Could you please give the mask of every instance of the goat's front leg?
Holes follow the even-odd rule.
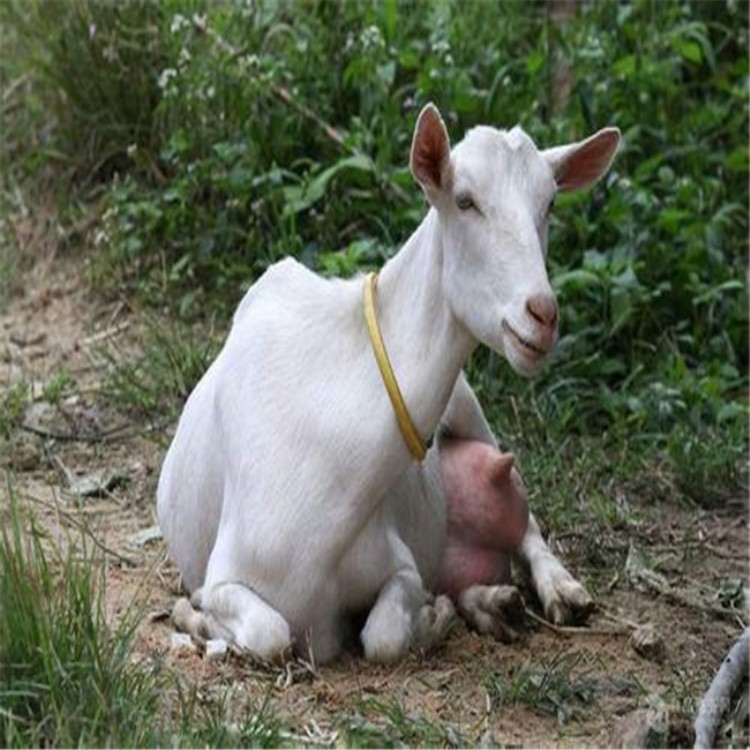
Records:
[[[410,569],[404,568],[393,575],[382,589],[362,631],[361,638],[367,660],[382,663],[397,661],[406,654],[411,645],[423,650],[429,650],[443,641],[455,622],[455,609],[449,597],[442,595],[433,598],[423,590],[421,578],[416,568]]]
[[[393,572],[383,585],[361,633],[361,639],[367,661],[390,662],[403,658],[412,644],[424,649],[431,647],[443,639],[455,619],[453,605],[447,597],[442,596],[428,603],[428,595],[412,554],[408,547],[395,532],[389,535],[393,561]]]
[[[390,662],[398,660],[406,654],[412,642],[417,615],[425,600],[425,594],[420,576],[415,566],[405,566],[396,571],[387,581],[381,590],[362,630],[361,637],[366,660],[377,662]]]
[[[573,577],[547,545],[542,536],[538,525],[533,515],[529,514],[528,528],[518,553],[520,558],[528,565],[532,584],[542,605],[546,618],[557,624],[586,622],[594,607],[594,602],[584,587]]]

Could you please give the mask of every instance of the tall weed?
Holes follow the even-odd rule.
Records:
[[[64,171],[79,178],[106,177],[128,165],[128,148],[140,147],[150,153],[156,144],[155,113],[160,97],[157,77],[167,61],[161,30],[169,4],[135,0],[124,3],[56,0],[5,0],[0,6],[0,21],[10,29],[4,40],[17,56],[23,60],[31,80],[29,89],[24,92],[24,110],[35,106],[44,135],[33,144],[35,153],[27,154],[37,159],[41,156],[58,163]]]
[[[156,662],[136,659],[133,649],[135,630],[142,613],[134,606],[115,624],[105,616],[106,561],[92,551],[90,542],[84,534],[68,536],[58,547],[27,512],[22,512],[11,477],[5,477],[9,503],[0,506],[0,743],[4,747],[190,747],[279,746],[279,723],[265,704],[258,708],[244,696],[225,691],[208,697],[195,685],[179,680]]]
[[[129,660],[136,619],[130,616],[112,630],[104,618],[104,584],[101,567],[84,547],[82,563],[72,546],[67,550],[56,549],[34,522],[22,517],[14,499],[4,521],[0,544],[0,705],[0,734],[4,747],[147,744],[152,736],[151,720],[157,708],[158,690],[155,675]]]

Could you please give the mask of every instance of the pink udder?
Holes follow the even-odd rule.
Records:
[[[509,554],[491,549],[464,546],[456,543],[449,539],[438,585],[438,593],[445,593],[455,599],[461,592],[474,585],[493,585],[509,583],[511,571]]]
[[[474,441],[453,440],[441,446],[441,470],[448,511],[448,543],[442,566],[439,588],[453,596],[474,584],[490,585],[508,583],[510,578],[510,557],[517,549],[525,534],[528,522],[528,509],[525,489],[518,474],[513,467],[512,454],[502,454],[490,446]]]

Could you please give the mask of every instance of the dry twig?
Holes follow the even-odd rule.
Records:
[[[131,322],[127,320],[122,323],[98,332],[81,340],[79,345],[88,346],[114,336],[120,333],[128,328]]]
[[[30,494],[26,494],[29,500],[49,509],[53,511],[67,522],[71,524],[84,534],[89,537],[92,541],[100,550],[118,560],[122,563],[131,567],[138,567],[138,562],[118,552],[104,544],[91,530],[86,523],[79,521],[75,516],[61,508],[58,502],[53,503]]]
[[[733,695],[741,681],[748,671],[748,662],[750,654],[750,628],[746,628],[742,634],[734,644],[722,663],[702,701],[695,722],[695,749],[701,749],[714,747],[714,740],[722,717],[729,707]]]
[[[20,430],[31,433],[44,438],[57,440],[63,442],[76,442],[99,443],[109,442],[115,436],[131,427],[131,424],[125,423],[103,431],[92,433],[64,433],[45,429],[23,423],[18,426]]]
[[[559,634],[568,635],[623,635],[628,634],[629,630],[625,628],[618,629],[606,628],[598,628],[582,626],[562,626],[552,623],[538,615],[529,608],[525,608],[525,612],[528,617],[543,626]]]

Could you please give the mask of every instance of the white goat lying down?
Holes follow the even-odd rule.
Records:
[[[433,584],[445,546],[445,504],[440,483],[439,446],[431,448],[423,465],[413,462],[376,361],[363,316],[363,279],[324,280],[289,258],[273,266],[251,287],[240,304],[224,348],[189,397],[161,472],[158,490],[158,520],[186,587],[201,610],[199,631],[212,637],[221,636],[266,658],[276,657],[293,645],[325,662],[340,652],[346,615],[355,611],[370,612],[360,636],[366,658],[383,661],[401,657],[414,641],[445,625],[444,599],[429,609],[425,585]],[[519,127],[509,132],[477,126],[451,151],[446,129],[436,107],[427,104],[418,118],[411,149],[411,169],[432,207],[401,250],[382,268],[377,287],[377,319],[412,423],[421,437],[434,435],[439,426],[457,437],[497,444],[461,368],[479,342],[503,354],[517,372],[530,376],[539,369],[557,339],[557,305],[544,269],[549,215],[556,191],[587,187],[606,172],[621,140],[618,129],[607,128],[578,143],[540,151]],[[548,616],[559,622],[590,605],[590,598],[546,546],[532,516],[518,554],[530,567],[532,581]],[[494,615],[493,590],[483,587],[479,595],[466,598],[479,623]]]

